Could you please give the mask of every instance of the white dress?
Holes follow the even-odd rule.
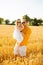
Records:
[[[22,43],[20,42],[23,41],[23,37],[19,29],[18,30],[16,26],[13,33],[13,38],[17,40],[18,43]]]
[[[26,46],[21,46],[20,48],[19,44],[23,41],[23,36],[19,29],[18,30],[16,26],[13,33],[13,38],[17,40],[18,44],[16,43],[14,47],[14,54],[16,55],[20,54],[22,56],[26,56]],[[19,49],[19,53],[18,51]]]

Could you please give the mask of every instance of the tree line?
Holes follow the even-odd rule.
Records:
[[[43,26],[43,20],[41,19],[33,18],[35,19],[30,18],[27,14],[22,17],[22,18],[27,20],[28,21],[28,25],[33,26]],[[13,20],[11,24],[9,19],[4,20],[4,18],[0,18],[0,25],[3,25],[1,24],[6,25],[15,25],[16,20]]]

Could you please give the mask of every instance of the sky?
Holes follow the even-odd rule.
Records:
[[[14,20],[20,18],[21,19],[23,15],[27,14],[29,17],[33,18],[37,17],[35,18],[42,18],[43,20],[43,0],[0,0],[0,17],[7,19]]]

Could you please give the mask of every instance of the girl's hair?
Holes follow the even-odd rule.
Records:
[[[21,23],[21,20],[19,19],[16,20],[16,25],[18,25],[18,23]]]

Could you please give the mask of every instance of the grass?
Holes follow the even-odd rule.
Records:
[[[27,56],[25,57],[21,57],[19,56],[15,58],[14,55],[14,46],[16,42],[17,41],[13,39],[13,37],[14,25],[0,25],[0,65],[21,65],[19,64],[24,65],[43,65],[43,26],[28,26],[31,28],[32,32],[30,36],[30,38],[28,42],[27,49]]]

